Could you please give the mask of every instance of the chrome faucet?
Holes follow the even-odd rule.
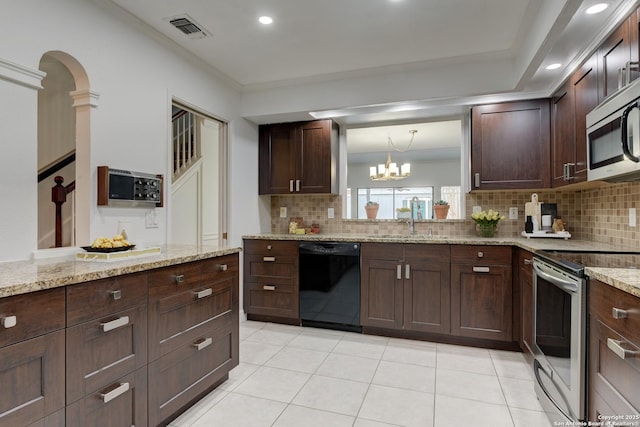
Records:
[[[408,222],[409,226],[409,233],[413,235],[414,234],[416,233],[415,229],[414,216],[414,209],[417,204],[419,200],[417,196],[413,196],[410,202],[410,218]]]

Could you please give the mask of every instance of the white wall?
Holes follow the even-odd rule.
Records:
[[[56,50],[63,51],[75,58],[86,69],[91,90],[98,94],[97,106],[91,109],[90,127],[91,131],[91,199],[96,199],[96,167],[102,165],[170,176],[169,125],[171,99],[175,97],[230,123],[230,184],[232,191],[230,211],[233,223],[230,230],[230,244],[237,244],[244,230],[259,230],[259,209],[246,209],[257,204],[257,126],[239,118],[239,94],[233,87],[213,74],[200,62],[159,41],[153,34],[137,27],[137,23],[95,2],[84,0],[24,0],[10,4],[12,19],[0,26],[0,39],[4,40],[0,58],[0,143],[5,154],[0,159],[0,177],[4,184],[0,192],[4,207],[0,211],[0,229],[3,241],[12,243],[0,246],[0,261],[28,258],[37,245],[36,191],[37,127],[37,107],[38,63],[45,52]],[[98,207],[91,201],[90,226],[91,237],[115,234],[119,220],[129,220],[136,229],[135,234],[145,243],[163,243],[167,242],[166,208],[157,209],[161,228],[144,229],[144,209],[133,209]],[[29,22],[29,30],[25,29],[24,22]]]

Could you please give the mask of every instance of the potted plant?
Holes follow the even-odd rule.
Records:
[[[376,202],[370,201],[369,200],[365,206],[366,216],[367,214],[367,219],[376,219],[379,207],[379,204]]]
[[[411,209],[408,207],[401,207],[396,209],[397,215],[397,219],[410,219],[411,213]]]
[[[434,203],[434,210],[435,218],[438,219],[446,219],[448,214],[449,208],[450,207],[448,202],[444,200],[439,200]]]

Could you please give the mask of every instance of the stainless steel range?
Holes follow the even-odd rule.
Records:
[[[587,413],[586,402],[587,391],[586,387],[587,321],[587,293],[588,279],[584,271],[584,267],[633,267],[640,266],[640,254],[624,252],[611,252],[539,251],[534,256],[534,341],[533,345],[535,385],[536,393],[550,420],[565,425],[570,422],[586,421]]]

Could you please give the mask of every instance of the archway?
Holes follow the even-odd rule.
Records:
[[[72,207],[73,211],[73,224],[74,233],[69,233],[68,241],[64,244],[74,246],[79,242],[88,242],[90,238],[90,226],[91,198],[90,184],[91,180],[90,133],[90,116],[91,108],[97,106],[98,95],[90,90],[89,81],[87,74],[83,66],[72,56],[62,51],[48,51],[41,58],[40,69],[48,68],[50,72],[58,73],[58,76],[48,76],[58,82],[58,87],[67,89],[66,93],[67,99],[62,100],[58,105],[67,105],[70,111],[70,118],[63,115],[63,119],[67,121],[66,125],[61,125],[57,132],[64,138],[67,133],[75,140],[75,144],[67,142],[59,144],[59,148],[52,150],[64,153],[66,147],[75,146],[75,195]],[[44,142],[40,128],[42,121],[40,116],[48,107],[41,104],[41,96],[38,100],[39,106],[39,135],[38,139],[39,153],[48,151],[39,149]],[[73,122],[71,131],[68,130],[69,122]],[[49,207],[44,209],[51,210],[51,203],[49,197]],[[65,81],[69,75],[71,83]],[[39,240],[42,239],[39,226]],[[39,206],[39,211],[44,208]]]

